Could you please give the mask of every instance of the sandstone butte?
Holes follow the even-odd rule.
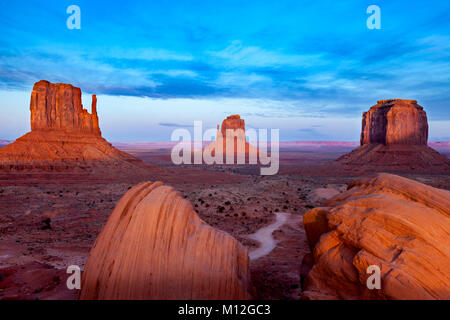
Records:
[[[205,152],[213,156],[222,154],[224,164],[228,155],[227,150],[227,143],[229,146],[233,145],[235,150],[231,153],[236,163],[238,156],[242,156],[247,163],[250,155],[254,155],[258,157],[260,151],[254,146],[246,141],[245,128],[245,123],[244,119],[241,119],[239,115],[232,115],[224,119],[221,126],[217,125],[217,135],[215,141],[206,146]],[[227,129],[229,133],[227,136]]]
[[[313,251],[314,263],[305,280],[304,298],[315,299],[450,299],[450,191],[435,188],[399,176],[383,173],[371,178],[361,179],[351,183],[347,191],[332,198],[323,207],[312,209],[304,215],[303,221],[309,244]],[[367,269],[371,265],[378,265],[381,270],[381,289],[369,290],[366,285]]]
[[[82,276],[80,299],[244,299],[251,298],[248,292],[250,280],[248,252],[246,248],[230,235],[209,226],[196,215],[190,202],[182,198],[178,192],[160,182],[143,182],[130,189],[117,204],[92,248]]]
[[[94,166],[110,169],[144,167],[145,165],[139,160],[130,155],[115,148],[101,136],[97,111],[97,99],[95,95],[92,96],[92,113],[83,108],[81,101],[81,90],[69,84],[59,83],[55,84],[42,80],[35,83],[31,95],[30,107],[31,115],[31,131],[10,144],[0,148],[0,169],[14,171],[39,169],[56,171]]]
[[[360,147],[341,157],[337,161],[351,169],[355,168],[359,170],[366,169],[384,171],[388,170],[394,172],[429,172],[450,173],[450,160],[427,145],[428,139],[428,125],[426,113],[416,100],[391,99],[389,100],[381,100],[368,111],[363,113]]]

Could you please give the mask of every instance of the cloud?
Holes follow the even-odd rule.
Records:
[[[322,59],[322,55],[319,53],[308,55],[292,54],[288,54],[281,52],[267,50],[256,46],[244,46],[240,40],[235,40],[228,46],[222,50],[208,53],[213,57],[219,58],[219,62],[231,67],[279,67],[283,66],[300,67],[308,67],[321,65],[325,63]]]
[[[159,126],[167,127],[184,128],[190,128],[194,126],[192,124],[188,125],[189,124],[170,123],[158,123]]]
[[[299,5],[304,10],[294,10],[296,4],[269,6],[259,5],[229,4],[216,14],[218,4],[176,4],[180,11],[168,9],[164,3],[137,4],[132,3],[126,8],[113,4],[109,5],[104,15],[93,20],[89,14],[105,4],[86,3],[83,7],[85,23],[79,32],[58,29],[60,18],[49,5],[30,5],[22,11],[11,1],[0,14],[5,22],[0,37],[0,88],[30,88],[35,81],[45,79],[55,82],[68,82],[82,88],[83,92],[100,94],[147,97],[164,99],[177,98],[214,99],[230,98],[259,100],[260,105],[251,112],[243,104],[238,111],[261,121],[265,118],[313,117],[318,118],[358,115],[381,98],[404,97],[426,102],[425,107],[435,119],[449,119],[450,84],[447,77],[450,72],[450,35],[448,31],[448,7],[435,8],[414,2],[403,11],[398,11],[399,5],[383,4],[383,16],[387,18],[395,13],[397,18],[383,25],[383,30],[369,31],[353,17],[360,5],[328,1],[326,13],[317,4]],[[249,19],[235,19],[238,10],[250,14]],[[334,18],[338,11],[342,21],[336,25]],[[421,14],[412,21],[410,12]],[[133,18],[129,21],[123,19],[124,13]],[[48,21],[39,24],[43,16]],[[316,13],[321,15],[321,19],[315,19]]]
[[[223,72],[219,74],[218,78],[214,81],[215,85],[223,87],[251,87],[255,85],[261,84],[272,85],[272,79],[264,75],[260,75],[256,73],[229,72]]]
[[[148,73],[155,75],[163,75],[171,77],[195,78],[199,75],[195,72],[190,70],[155,70]]]
[[[157,48],[123,48],[118,47],[114,48],[108,48],[108,57],[112,58],[123,59],[128,59],[133,56],[133,59],[137,59],[149,61],[190,61],[195,59],[191,54],[187,53],[179,53],[163,49]]]
[[[312,128],[303,128],[297,129],[298,134],[299,138],[308,138],[321,139],[325,139],[327,138],[327,134],[326,134],[311,127]]]
[[[86,56],[81,52],[74,52],[70,50],[60,50],[51,53],[48,50],[36,51],[28,49],[16,56],[2,55],[0,62],[0,74],[15,73],[17,76],[7,79],[3,83],[22,86],[28,86],[34,82],[43,79],[53,82],[64,82],[82,86],[84,90],[93,90],[96,88],[103,88],[119,86],[122,87],[127,86],[131,88],[137,85],[151,88],[156,86],[157,82],[150,78],[150,74],[144,70],[140,69],[116,66],[95,60]],[[136,79],[140,80],[136,84]]]
[[[256,112],[252,113],[242,113],[241,116],[246,117],[256,117],[267,118],[271,118],[271,116],[267,114],[259,112]]]

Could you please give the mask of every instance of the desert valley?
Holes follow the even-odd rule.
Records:
[[[398,99],[381,100],[362,115],[361,143],[341,142],[280,142],[279,172],[274,175],[260,175],[259,167],[250,164],[176,165],[170,160],[173,142],[111,143],[103,139],[98,120],[97,99],[94,94],[90,113],[81,105],[81,90],[71,85],[40,81],[34,84],[30,99],[31,131],[14,141],[0,141],[0,299],[375,299],[450,299],[450,143],[428,141],[428,123],[425,109],[417,101]],[[76,264],[83,270],[81,290],[68,290],[66,268]],[[380,266],[382,289],[372,291],[366,287],[366,268],[371,265]],[[222,128],[245,129],[245,120],[233,115],[222,121]],[[243,135],[246,153],[252,148]]]

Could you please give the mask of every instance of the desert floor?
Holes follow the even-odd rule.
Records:
[[[356,177],[326,171],[317,167],[335,159],[348,150],[328,152],[320,151],[307,151],[303,152],[288,150],[281,153],[280,173],[273,176],[260,176],[258,166],[241,165],[205,166],[175,166],[171,164],[169,149],[162,147],[150,150],[146,147],[120,146],[124,149],[148,163],[160,166],[162,171],[155,171],[153,180],[161,180],[177,189],[185,198],[189,199],[201,218],[212,226],[230,233],[249,248],[250,256],[255,256],[250,265],[255,298],[264,299],[301,299],[300,272],[303,257],[310,251],[302,223],[302,215],[311,208],[321,205],[325,200],[346,189],[346,184]],[[141,179],[135,177],[131,180],[111,181],[67,175],[50,175],[9,173],[0,175],[0,299],[76,299],[77,292],[66,288],[66,268],[70,265],[78,265],[83,268],[95,240],[117,202],[129,188]],[[450,190],[450,175],[430,175],[408,174],[403,176],[437,187]],[[272,234],[265,232],[264,244],[254,240],[254,232],[275,223],[277,215],[282,217]],[[267,250],[255,251],[262,246]]]

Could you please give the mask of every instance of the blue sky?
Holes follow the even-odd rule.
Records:
[[[33,83],[41,79],[72,84],[82,88],[84,105],[90,106],[90,94],[97,93],[101,127],[105,137],[114,141],[153,141],[169,140],[171,131],[183,125],[192,125],[194,120],[203,120],[205,127],[213,127],[229,114],[240,113],[250,128],[279,128],[281,140],[359,140],[361,114],[380,99],[391,98],[417,99],[427,112],[430,123],[430,139],[450,140],[450,1],[356,1],[301,0],[291,1],[101,1],[30,1],[25,2],[0,0],[0,138],[13,139],[29,130],[29,98]],[[77,4],[81,10],[81,30],[70,30],[66,28],[67,6]],[[367,6],[377,4],[381,10],[381,30],[369,30],[366,26]]]

